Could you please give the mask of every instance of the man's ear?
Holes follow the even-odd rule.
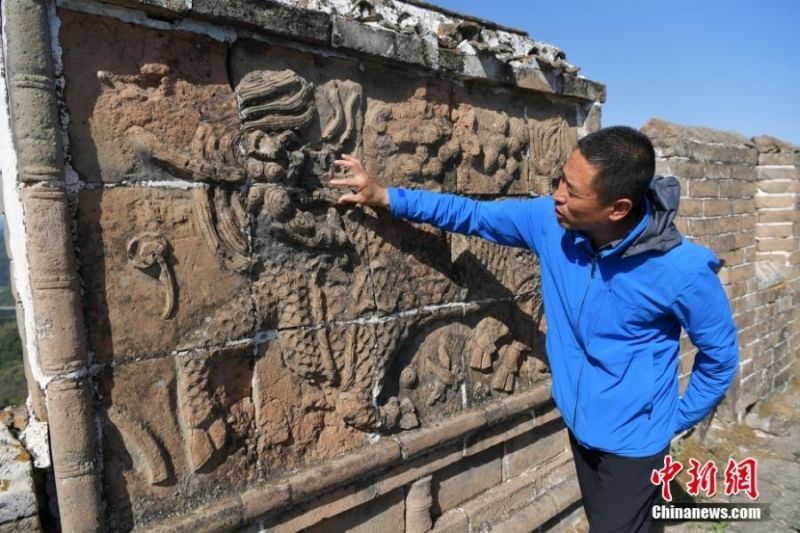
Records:
[[[609,216],[609,220],[612,222],[617,222],[625,218],[630,212],[632,210],[633,204],[631,200],[626,198],[621,198],[616,200],[612,206],[612,211]]]

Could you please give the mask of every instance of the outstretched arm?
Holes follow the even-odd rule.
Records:
[[[452,232],[479,236],[496,243],[535,249],[533,232],[539,224],[531,220],[539,211],[535,210],[530,200],[480,201],[451,194],[436,193],[425,191],[381,187],[368,175],[359,160],[344,154],[335,164],[351,169],[351,176],[331,180],[331,185],[351,189],[350,193],[343,194],[337,201],[342,204],[358,204],[374,207],[388,208],[393,216],[419,222],[423,222]]]

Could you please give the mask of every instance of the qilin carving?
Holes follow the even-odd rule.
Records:
[[[127,256],[130,263],[137,268],[143,271],[157,270],[159,281],[163,288],[165,300],[161,316],[165,320],[173,315],[176,305],[176,294],[177,288],[173,273],[167,260],[170,248],[168,241],[160,233],[150,232],[143,232],[129,241],[127,247]]]
[[[377,402],[375,398],[383,387],[385,374],[410,326],[403,320],[333,326],[337,321],[362,316],[378,306],[370,274],[379,271],[381,249],[367,239],[367,230],[357,222],[358,212],[345,212],[333,204],[339,192],[328,187],[335,155],[344,150],[352,152],[360,146],[362,130],[373,157],[386,165],[386,174],[440,187],[463,153],[458,173],[470,180],[493,180],[495,190],[501,190],[524,173],[522,164],[529,141],[525,122],[506,114],[470,109],[457,115],[455,132],[449,107],[423,88],[409,101],[396,104],[375,104],[365,118],[361,85],[351,81],[333,80],[316,87],[292,70],[249,72],[237,85],[233,94],[215,99],[185,146],[164,144],[143,125],[127,130],[142,159],[180,179],[202,183],[192,188],[194,223],[225,270],[250,276],[258,330],[276,331],[274,341],[282,368],[313,390],[294,411],[268,391],[259,393],[253,419],[258,430],[258,452],[275,451],[294,443],[313,442],[333,410],[348,427],[363,431],[412,429],[419,426],[423,417],[417,406],[461,409],[465,362],[482,372],[492,371],[495,356],[499,373],[492,387],[508,392],[512,390],[523,348],[515,345],[499,347],[509,329],[496,319],[484,319],[473,334],[465,324],[446,325],[428,334],[414,363],[402,371],[397,392]],[[233,446],[234,434],[240,433],[224,415],[228,406],[211,383],[210,359],[193,353],[176,355],[178,412],[188,462],[193,472],[206,472],[215,468]],[[157,268],[167,295],[164,316],[171,316],[177,303],[177,285],[168,266],[169,244],[158,234],[142,234],[128,244],[128,259],[140,269]],[[169,93],[168,71],[153,69],[148,83],[158,79]],[[366,262],[374,259],[372,272]]]
[[[224,449],[228,436],[228,430],[223,412],[209,385],[209,358],[189,355],[177,357],[178,377],[179,413],[182,422],[188,457],[194,471],[202,471],[212,460],[219,450]]]

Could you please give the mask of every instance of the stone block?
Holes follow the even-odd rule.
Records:
[[[593,81],[580,76],[565,73],[562,80],[561,93],[567,96],[572,96],[583,99],[603,103],[606,101],[606,85]]]
[[[798,167],[792,166],[759,166],[757,169],[758,189],[763,189],[771,185],[779,189],[773,192],[795,192],[799,174]],[[775,184],[770,184],[771,180],[779,182]]]
[[[226,71],[226,46],[206,36],[180,32],[162,32],[124,23],[114,19],[63,10],[59,37],[63,52],[65,79],[64,97],[70,114],[69,135],[73,167],[84,182],[113,182],[141,180],[162,180],[211,181],[219,175],[221,181],[236,180],[237,170],[227,163],[234,155],[225,151],[238,129],[235,98]]]
[[[350,51],[425,67],[433,67],[437,62],[437,47],[428,41],[415,34],[396,32],[385,28],[369,26],[359,21],[337,15],[332,15],[331,43],[334,48],[344,48]]]
[[[752,198],[756,191],[756,187],[752,182],[730,179],[718,179],[719,191],[719,197],[724,198],[738,199],[747,198]]]
[[[254,3],[247,0],[233,0],[222,3],[211,0],[193,0],[191,4],[191,15],[217,22],[245,26],[260,32],[280,35],[299,40],[322,44],[329,44],[331,36],[331,23],[330,16],[322,12],[299,8],[282,2],[270,0]]]
[[[436,519],[434,526],[432,531],[436,533],[466,533],[470,531],[469,526],[469,517],[464,511],[459,508],[455,508],[446,512]]]
[[[457,192],[461,194],[484,195],[527,195],[529,191],[528,176],[529,161],[527,155],[530,140],[523,102],[508,92],[497,90],[490,92],[471,87],[456,89],[453,98],[453,137],[461,156],[457,171]]]
[[[755,227],[755,234],[757,238],[762,237],[793,237],[793,225],[790,221],[785,223],[760,224]]]
[[[277,339],[260,345],[253,375],[253,395],[258,433],[257,444],[260,470],[267,475],[312,464],[366,444],[365,431],[374,431],[378,423],[376,411],[371,399],[375,368],[375,328],[353,325],[347,326],[279,332]]]
[[[529,184],[529,189],[532,194],[545,195],[551,192],[551,180],[560,170],[571,153],[577,147],[577,131],[562,113],[557,114],[538,106],[528,105],[527,110],[530,141],[529,155],[530,159]]]
[[[679,216],[688,217],[704,217],[704,207],[707,203],[706,201],[692,198],[680,199],[679,210]]]
[[[473,409],[453,416],[448,419],[419,430],[399,434],[396,439],[400,445],[404,458],[412,457],[422,453],[428,452],[462,438],[486,424],[486,416],[484,411]]]
[[[399,461],[400,457],[400,450],[396,442],[391,439],[383,439],[371,445],[368,453],[362,454],[348,454],[313,468],[302,471],[290,478],[290,486],[293,502],[308,500],[325,490],[338,485],[342,485],[373,476],[377,472]]]
[[[502,447],[498,446],[482,453],[465,459],[435,474],[433,480],[432,488],[434,495],[434,514],[439,515],[446,511],[454,508],[478,494],[502,482]]]
[[[135,524],[142,524],[171,512],[176,508],[242,489],[257,479],[256,414],[251,392],[253,347],[207,351],[196,351],[124,365],[103,371],[98,377],[102,400],[101,413],[104,449],[103,488],[110,512],[107,518],[109,529],[126,529]]]
[[[719,195],[719,183],[715,180],[692,180],[689,184],[689,188],[687,195],[692,198],[717,198]]]
[[[250,266],[245,229],[241,218],[237,223],[230,202],[236,203],[236,192],[198,188],[186,190],[148,187],[124,188],[85,190],[80,194],[78,214],[78,242],[82,277],[86,288],[85,304],[89,329],[89,343],[98,361],[166,352],[171,350],[223,343],[252,336],[254,332],[254,315],[247,272]],[[227,218],[222,219],[222,209],[228,209]]]
[[[764,237],[760,237],[756,239],[758,252],[787,251],[792,251],[795,247],[794,238]]]
[[[310,533],[323,533],[331,531],[344,531],[362,533],[378,533],[404,530],[405,516],[405,501],[402,489],[397,489],[365,504],[322,521],[304,530]]]
[[[797,205],[797,197],[793,194],[772,195],[760,194],[755,195],[755,205],[757,209],[788,209],[786,210],[796,209]]]
[[[48,20],[48,7],[45,3],[34,0],[15,0],[5,3],[3,7],[5,49],[4,68],[8,91],[8,103],[18,166],[17,179],[22,182],[35,182],[44,181],[54,183],[63,182],[63,157],[54,79],[52,53]]]
[[[544,463],[561,453],[569,447],[566,430],[562,420],[558,419],[538,427],[534,430],[508,441],[505,445],[505,451],[503,462],[504,479],[510,479],[520,475],[525,471]]]
[[[783,152],[785,153],[763,153],[759,154],[758,164],[765,166],[771,165],[780,166],[800,166],[800,153]]]
[[[444,192],[454,192],[456,188],[456,175],[455,166],[460,149],[460,144],[454,133],[454,125],[451,116],[451,90],[444,81],[426,80],[421,84],[416,80],[397,73],[384,72],[383,84],[367,97],[364,121],[363,148],[363,159],[366,170],[381,184],[387,186],[415,187]]]
[[[69,207],[65,190],[59,187],[37,185],[23,188],[20,193],[25,213],[25,230],[33,303],[28,312],[32,313],[34,322],[42,325],[30,333],[37,348],[40,368],[46,374],[52,374],[75,371],[84,367],[86,363],[84,328],[78,283],[75,271],[74,252],[70,228]]]

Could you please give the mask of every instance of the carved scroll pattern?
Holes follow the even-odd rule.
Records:
[[[533,173],[537,176],[539,193],[544,194],[549,193],[549,178],[555,175],[577,143],[576,134],[569,126],[565,119],[561,117],[555,117],[544,120],[531,120],[530,124],[531,136],[531,157],[533,165]]]
[[[177,288],[173,273],[168,263],[167,258],[169,254],[170,247],[168,242],[161,234],[153,232],[145,232],[128,241],[127,254],[129,262],[138,269],[145,271],[157,266],[158,278],[164,292],[164,304],[161,317],[167,319],[173,315],[176,304],[176,294]]]

